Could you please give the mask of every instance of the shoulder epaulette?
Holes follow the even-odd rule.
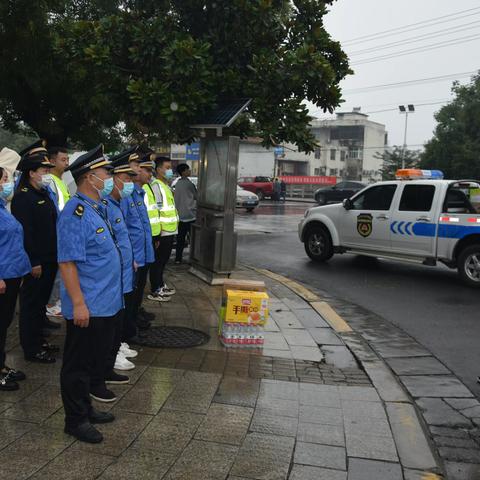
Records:
[[[80,204],[78,204],[74,211],[74,215],[79,216],[77,217],[82,217],[84,213],[84,206]]]
[[[25,187],[21,189],[22,192],[26,192],[29,190],[27,189],[29,188]]]

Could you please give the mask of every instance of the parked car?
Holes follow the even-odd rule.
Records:
[[[240,177],[238,180],[238,185],[244,189],[251,192],[256,194],[260,201],[267,197],[272,198],[273,194],[273,182],[272,178],[264,176]]]
[[[324,205],[332,203],[341,203],[345,198],[349,198],[367,186],[361,182],[351,181],[342,181],[333,186],[323,187],[319,188],[314,194],[314,198],[319,205]]]
[[[253,211],[258,205],[259,199],[257,195],[238,186],[237,185],[236,200],[236,208],[245,208],[249,212]]]

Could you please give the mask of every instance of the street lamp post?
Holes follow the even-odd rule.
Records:
[[[413,104],[408,104],[407,106],[403,105],[399,105],[399,110],[401,114],[405,114],[405,122],[404,137],[404,141],[402,155],[402,169],[406,168],[405,167],[405,157],[407,146],[407,135],[408,121],[408,117],[409,113],[413,113],[415,112],[415,108]]]

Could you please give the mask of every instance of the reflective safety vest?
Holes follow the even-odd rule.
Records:
[[[160,211],[160,215],[161,227],[162,232],[175,233],[178,228],[179,217],[175,205],[173,192],[169,186],[157,178],[154,182],[155,186],[158,185],[160,189],[162,195],[163,201]]]
[[[54,189],[57,197],[58,207],[58,211],[62,211],[65,205],[70,198],[70,194],[65,184],[62,179],[53,174],[51,176],[53,180],[54,184]]]
[[[150,184],[146,184],[142,186],[146,193],[144,197],[144,201],[146,206],[151,228],[153,238],[161,234],[161,221],[160,217],[161,199],[156,196]]]

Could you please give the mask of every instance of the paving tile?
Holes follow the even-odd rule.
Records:
[[[259,396],[261,398],[275,398],[287,400],[292,400],[297,401],[299,397],[299,388],[297,383],[283,381],[273,380],[262,380],[261,382]]]
[[[175,387],[173,385],[166,383],[154,383],[146,387],[137,386],[126,393],[118,403],[115,408],[121,410],[132,412],[150,414],[156,414],[163,405]]]
[[[165,425],[186,427],[192,434],[196,431],[198,427],[203,421],[205,417],[204,415],[195,413],[176,411],[162,410],[153,418],[148,427],[152,429],[159,425]]]
[[[309,303],[303,299],[298,296],[293,296],[295,297],[282,297],[281,299],[292,311],[294,310],[311,309],[311,307]]]
[[[287,416],[298,418],[299,412],[299,408],[297,400],[290,400],[278,398],[268,397],[263,397],[259,396],[257,403],[257,411],[262,411],[262,412],[274,415]]]
[[[265,337],[264,348],[271,350],[289,350],[289,346],[281,332],[265,332]]]
[[[340,396],[336,387],[328,385],[327,386],[321,385],[313,385],[317,389],[306,390],[301,388],[304,386],[301,383],[299,394],[299,401],[301,405],[321,406],[325,406],[338,408],[341,404],[340,403]]]
[[[371,342],[375,350],[382,358],[405,357],[423,357],[431,355],[429,351],[409,337],[399,338],[394,338],[389,334],[388,339],[378,340],[377,335]]]
[[[471,464],[459,462],[446,462],[445,466],[446,468],[447,478],[450,480],[478,480],[480,477],[480,464]]]
[[[199,427],[194,439],[226,444],[237,445],[241,444],[247,432],[253,412],[252,408],[228,405],[216,404],[212,404],[203,422]]]
[[[303,329],[305,328],[301,322],[293,312],[289,310],[271,310],[270,315],[274,320],[276,324],[281,330],[288,329]]]
[[[385,359],[388,364],[397,375],[443,375],[451,373],[443,364],[434,357],[430,356],[428,357],[413,357],[401,358],[403,357]]]
[[[329,327],[327,328],[308,328],[308,331],[316,343],[320,345],[344,345],[343,340]]]
[[[290,475],[289,480],[347,480],[347,472],[337,470],[327,469],[317,467],[295,464],[292,470]]]
[[[339,386],[339,392],[342,400],[348,400],[371,401],[375,401],[379,402],[380,399],[375,389],[371,387],[342,386]]]
[[[345,412],[344,425],[345,431],[347,435],[360,436],[366,435],[391,438],[392,434],[389,424],[387,420],[374,419],[367,417],[350,417]]]
[[[123,455],[108,467],[99,478],[101,480],[157,480],[163,477],[163,476],[173,464],[176,460],[176,456],[162,454],[158,453],[154,458],[153,455],[146,460],[142,456],[140,451],[135,451],[134,456],[128,457]]]
[[[330,328],[329,324],[315,311],[312,309],[305,310],[304,309],[300,310],[295,310],[294,312],[297,317],[305,328]]]
[[[298,418],[267,414],[261,411],[257,411],[254,416],[250,427],[250,431],[274,435],[295,437],[297,432]]]
[[[278,350],[267,348],[263,348],[262,352],[264,356],[275,357],[287,359],[293,359],[292,351],[288,350]]]
[[[341,425],[324,425],[304,422],[298,423],[297,441],[327,445],[344,447],[345,445],[344,431]]]
[[[332,365],[340,369],[358,369],[358,364],[354,357],[350,351],[346,346],[330,345],[322,345],[321,350],[325,359],[325,363],[328,365]]]
[[[321,352],[317,346],[314,347],[291,345],[290,348],[293,358],[299,360],[303,360],[315,362],[320,362],[323,360],[323,356]]]
[[[401,376],[400,378],[402,382],[413,397],[463,397],[467,398],[474,396],[456,377],[450,376],[425,376]]]
[[[384,480],[403,480],[402,470],[400,464],[396,463],[392,463],[356,458],[349,459],[348,480],[371,480],[376,478]]]
[[[152,450],[159,451],[167,454],[178,455],[183,451],[193,437],[195,430],[187,425],[177,425],[159,424],[158,422],[150,425],[140,434],[131,447],[135,450]]]
[[[19,438],[27,432],[35,428],[35,424],[31,423],[17,421],[4,419],[0,419],[0,449],[5,447]]]
[[[285,339],[290,346],[316,347],[318,347],[316,343],[308,331],[309,330],[304,330],[288,328],[283,328],[282,333]]]
[[[200,478],[203,480],[223,480],[227,475],[234,461],[238,448],[230,445],[225,445],[194,440],[188,446],[178,459],[164,478],[166,480],[197,480]]]
[[[322,445],[311,443],[299,442],[296,443],[294,458],[294,462],[299,464],[330,468],[341,470],[346,470],[346,455],[345,448],[341,447]]]
[[[480,402],[474,398],[445,398],[445,402],[447,403],[455,409],[460,411],[480,406]]]
[[[25,480],[31,477],[31,475],[47,464],[49,459],[29,456],[27,462],[25,452],[17,453],[13,452],[6,455],[2,455],[2,460],[0,474],[0,478],[5,479]]]
[[[351,400],[342,400],[341,404],[344,412],[344,415],[348,418],[358,418],[362,419],[387,421],[387,416],[383,404],[378,402],[370,402]]]
[[[346,442],[348,457],[355,457],[380,460],[394,462],[398,462],[398,457],[396,451],[395,445],[392,438],[384,437],[385,436],[379,437],[367,435],[354,435],[346,433]]]
[[[419,398],[416,403],[422,411],[425,421],[430,425],[450,427],[471,427],[471,422],[465,417],[452,408],[440,398]]]
[[[443,447],[439,447],[438,450],[440,455],[444,460],[448,460],[454,462],[462,462],[480,464],[480,452],[478,448],[473,449],[461,448]]]
[[[294,445],[294,439],[289,437],[276,436],[257,433],[248,434],[238,454],[231,471],[232,475],[258,480],[286,480],[293,451]]]
[[[225,376],[222,380],[214,397],[214,402],[249,407],[254,407],[256,403],[259,390],[260,382],[259,380],[239,377]]]
[[[97,478],[115,459],[109,456],[95,454],[91,452],[78,452],[68,448],[55,458],[32,477],[31,480],[92,480]]]
[[[301,405],[299,413],[299,421],[303,423],[307,422],[326,425],[336,425],[343,426],[343,417],[342,410],[338,408],[324,407],[318,407],[306,405]]]

